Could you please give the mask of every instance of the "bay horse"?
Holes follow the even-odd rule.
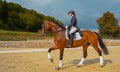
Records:
[[[102,53],[98,46],[99,44],[101,48],[104,53],[105,54],[107,55],[108,53],[109,55],[108,50],[100,37],[96,32],[93,32],[88,30],[84,30],[83,32],[82,30],[82,39],[80,40],[75,40],[74,39],[73,44],[71,48],[73,48],[83,46],[83,56],[79,63],[77,65],[78,67],[82,65],[83,65],[84,62],[87,56],[87,49],[89,46],[90,45],[96,50],[99,56],[100,62],[100,66],[103,66],[104,64],[102,56]],[[50,52],[53,50],[59,49],[60,51],[59,63],[57,67],[57,69],[60,69],[62,66],[62,61],[65,47],[66,49],[68,45],[68,41],[65,36],[65,28],[59,26],[51,21],[46,20],[46,22],[45,20],[42,26],[42,35],[47,35],[45,34],[49,31],[52,31],[53,32],[55,37],[54,38],[54,46],[50,48],[49,47],[48,54],[48,59],[52,62],[53,62],[53,58],[51,56]]]

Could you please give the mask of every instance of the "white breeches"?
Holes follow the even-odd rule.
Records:
[[[69,34],[71,34],[75,32],[76,30],[77,32],[77,28],[72,26],[69,32]],[[65,27],[68,28],[68,26]]]
[[[71,29],[69,33],[71,34],[75,32],[76,30],[77,32],[77,28],[75,27],[71,27]]]

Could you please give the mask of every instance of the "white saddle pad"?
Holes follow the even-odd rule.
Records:
[[[82,38],[80,34],[78,33],[80,32],[76,32],[73,36],[73,40],[81,40]],[[69,38],[67,34],[68,34],[66,30],[65,35],[67,40],[69,40]]]

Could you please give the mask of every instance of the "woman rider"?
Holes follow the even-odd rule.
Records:
[[[71,47],[72,45],[73,39],[73,35],[78,29],[81,36],[82,35],[79,28],[77,26],[77,19],[74,11],[72,10],[68,12],[68,14],[71,18],[70,23],[67,27],[68,31],[69,35],[68,33],[69,37],[68,47]]]

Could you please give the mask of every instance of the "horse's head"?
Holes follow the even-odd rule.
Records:
[[[51,25],[50,27],[51,23],[50,21],[44,21],[42,25],[42,36],[47,36],[47,32],[51,29]]]
[[[51,21],[46,20],[46,22],[45,20],[42,26],[42,35],[45,36],[46,36],[48,31],[53,31],[51,32],[55,34],[57,31],[63,30],[63,28]]]

